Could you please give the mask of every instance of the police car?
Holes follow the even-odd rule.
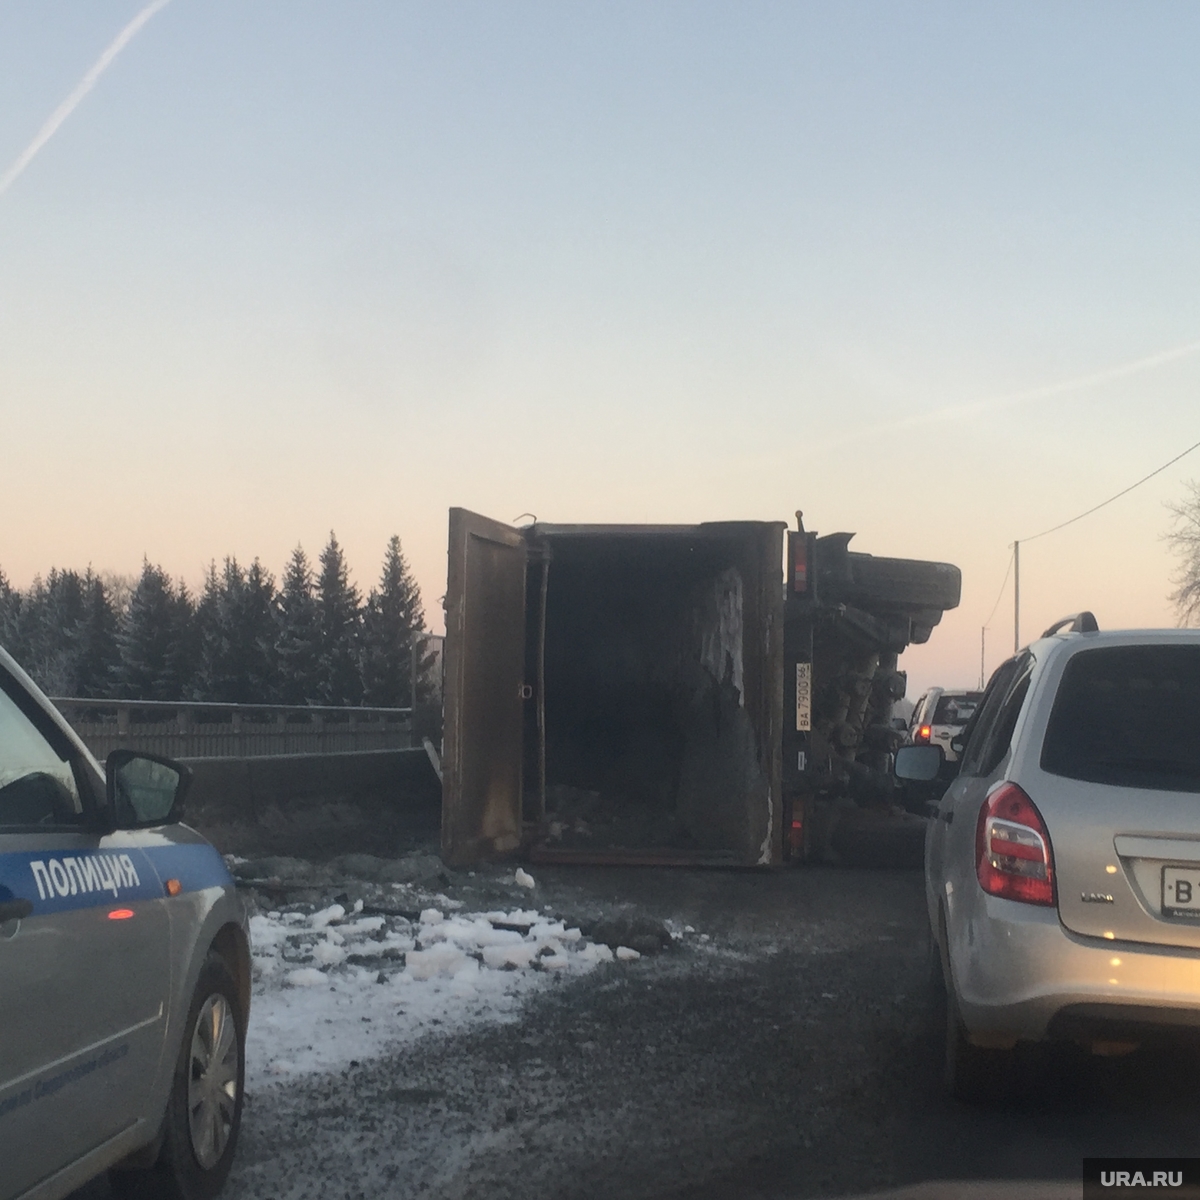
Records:
[[[0,1200],[57,1200],[107,1170],[113,1194],[204,1200],[220,1191],[235,1152],[243,1100],[244,1044],[251,993],[247,915],[221,857],[202,837],[178,822],[189,773],[169,760],[118,749],[103,771],[62,717],[10,657],[0,649]]]

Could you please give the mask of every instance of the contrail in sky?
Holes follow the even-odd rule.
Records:
[[[1050,398],[1106,383],[1145,371],[1200,352],[1200,339],[1145,357],[1071,379],[1022,391],[944,406],[936,409],[873,425],[820,443],[819,448],[828,449],[865,438],[919,426],[952,420]]]
[[[31,142],[8,169],[0,177],[0,195],[3,195],[89,92],[103,73],[129,42],[152,17],[167,4],[170,0],[153,0],[126,25],[66,98],[55,110]]]

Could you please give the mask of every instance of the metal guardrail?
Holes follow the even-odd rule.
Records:
[[[102,760],[114,749],[127,748],[179,758],[234,757],[404,749],[413,746],[411,708],[289,706],[201,702],[113,701],[69,697],[51,699],[92,752]]]

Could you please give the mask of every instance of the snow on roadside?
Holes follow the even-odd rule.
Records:
[[[433,1031],[442,1032],[480,1022],[512,1020],[524,996],[563,977],[586,974],[602,963],[639,958],[635,951],[592,942],[545,913],[527,910],[448,914],[437,908],[425,909],[416,922],[395,914],[363,914],[361,901],[348,912],[338,903],[316,911],[271,911],[251,917],[255,983],[246,1052],[247,1082],[251,1088],[300,1074],[337,1069]]]

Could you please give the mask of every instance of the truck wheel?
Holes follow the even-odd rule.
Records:
[[[239,1004],[237,987],[223,959],[210,953],[201,971],[188,1014],[163,1126],[161,1150],[153,1167],[146,1171],[116,1169],[110,1173],[110,1188],[122,1200],[211,1200],[219,1192],[229,1172],[236,1149],[243,1103],[245,1019]]]

